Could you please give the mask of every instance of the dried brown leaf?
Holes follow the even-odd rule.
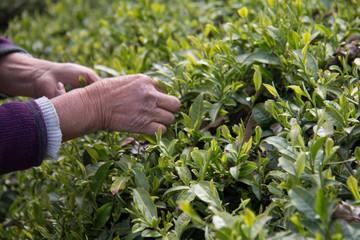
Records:
[[[335,208],[334,217],[337,218],[343,219],[350,222],[360,222],[360,209],[359,207],[355,207],[346,203],[346,202],[341,201]]]

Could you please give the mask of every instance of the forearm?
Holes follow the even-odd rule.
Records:
[[[60,129],[62,133],[62,142],[87,134],[95,132],[101,129],[101,127],[97,120],[101,116],[97,116],[99,111],[94,107],[98,104],[91,103],[97,101],[96,95],[90,93],[94,91],[92,91],[92,86],[88,86],[88,87],[71,91],[66,94],[62,95],[56,97],[51,99],[51,101],[55,109],[58,116],[60,125]]]
[[[35,85],[34,81],[41,76],[43,72],[50,67],[48,61],[37,59],[22,53],[14,53],[6,55],[0,58],[0,91],[10,95],[19,96],[40,97],[36,96],[36,92]]]

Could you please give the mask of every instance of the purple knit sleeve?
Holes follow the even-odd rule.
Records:
[[[34,100],[30,100],[25,102],[13,102],[5,103],[0,106],[0,174],[6,173],[19,170],[23,170],[31,167],[40,165],[45,154],[47,143],[47,130],[41,110]]]
[[[15,46],[12,42],[5,38],[4,37],[0,36],[0,57],[4,56],[10,53],[21,52],[19,53],[24,53],[28,54],[26,53],[28,52],[23,49]]]

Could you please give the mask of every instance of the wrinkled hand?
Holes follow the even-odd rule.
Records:
[[[80,87],[79,82],[79,77],[81,76],[90,84],[100,80],[99,76],[91,69],[80,65],[69,63],[58,63],[48,62],[48,66],[38,71],[34,74],[33,79],[35,90],[35,97],[39,97],[44,96],[51,98],[66,93],[64,85],[69,84],[75,88]]]
[[[164,133],[166,130],[166,125],[170,125],[174,121],[174,117],[173,113],[179,109],[180,105],[180,101],[175,97],[164,94],[162,90],[152,78],[140,74],[107,79],[92,87],[98,92],[100,100],[100,106],[99,110],[102,117],[102,128],[126,132],[145,133],[153,136],[160,126]]]
[[[79,75],[85,78],[88,84],[101,80],[94,71],[86,67],[70,63],[57,63],[35,58],[21,53],[14,53],[3,57],[0,60],[0,91],[15,96],[27,96],[35,98],[44,96],[51,98],[66,93],[63,85],[69,84],[76,88],[79,87]]]
[[[164,94],[161,89],[153,79],[141,74],[135,75],[131,75],[101,80],[84,88],[75,90],[55,98],[51,100],[58,114],[60,123],[60,127],[63,134],[63,141],[102,129],[125,132],[142,133],[154,136],[160,126],[163,132],[167,131],[165,127],[174,121],[174,114],[180,107],[180,102],[176,97]]]

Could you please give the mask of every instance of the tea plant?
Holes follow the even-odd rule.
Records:
[[[3,183],[0,192],[0,236],[7,239],[139,239],[148,238],[171,239],[353,239],[360,238],[359,221],[359,166],[360,150],[358,146],[359,128],[359,42],[358,35],[360,2],[355,0],[346,2],[305,0],[287,1],[171,1],[109,1],[105,4],[95,1],[76,1],[62,0],[54,3],[49,0],[47,14],[24,14],[10,23],[6,34],[33,55],[56,61],[71,61],[94,67],[103,77],[143,72],[157,80],[165,92],[178,97],[183,103],[175,122],[166,133],[158,132],[156,137],[112,132],[101,132],[73,140],[63,144],[59,160],[44,161],[41,167],[2,176]],[[48,24],[56,15],[56,23]]]

